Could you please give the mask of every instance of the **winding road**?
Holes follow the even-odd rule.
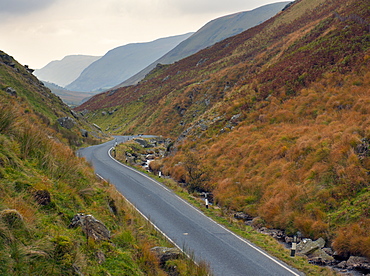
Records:
[[[273,275],[278,276],[295,275],[305,275],[274,258],[246,240],[234,234],[209,218],[158,182],[139,172],[118,162],[110,156],[109,151],[114,145],[114,140],[109,142],[79,150],[79,155],[85,157],[93,166],[97,174],[116,186],[123,196],[137,208],[139,212],[151,221],[159,231],[165,235],[178,247],[194,257],[197,262],[202,260],[208,263],[213,274],[219,276],[239,276],[243,275],[260,276],[266,276]],[[120,143],[135,137],[133,136],[117,136],[116,141]]]

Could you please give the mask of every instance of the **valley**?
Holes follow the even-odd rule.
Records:
[[[19,63],[7,53],[0,51],[0,245],[1,275],[233,275],[366,275],[370,273],[370,6],[369,0],[297,0],[268,5],[246,12],[236,13],[213,20],[194,33],[157,39],[151,42],[129,44],[113,49],[103,56],[73,55],[52,63],[39,72]],[[50,84],[35,77],[39,73],[53,79]]]
[[[244,213],[258,219],[258,223],[265,227],[279,229],[292,236],[299,232],[305,237],[313,239],[323,238],[337,253],[340,260],[347,261],[351,254],[369,258],[369,165],[368,143],[369,135],[368,107],[369,99],[369,5],[365,2],[305,1],[301,0],[271,19],[238,35],[227,39],[171,65],[159,65],[138,84],[109,91],[95,96],[75,110],[85,112],[85,117],[109,132],[120,134],[147,133],[171,138],[175,141],[168,156],[151,163],[152,169],[176,180],[191,192],[208,192],[213,194],[215,203],[220,207]]]

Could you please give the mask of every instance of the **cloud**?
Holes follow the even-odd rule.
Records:
[[[28,14],[28,13],[44,9],[57,2],[62,0],[0,0],[0,14],[11,15],[17,15]]]
[[[245,10],[249,10],[278,0],[141,0],[0,0],[0,35],[3,39],[0,46],[2,50],[12,55],[20,62],[35,68],[40,68],[55,59],[62,59],[65,55],[76,54],[103,55],[109,50],[129,43],[150,41],[163,37],[182,34],[192,31],[196,31],[209,21],[224,15]]]
[[[206,14],[223,13],[247,10],[272,2],[271,0],[248,0],[250,1],[242,0],[230,0],[226,1],[222,0],[166,0],[159,0],[165,5],[171,6],[175,9],[180,13],[189,14]]]

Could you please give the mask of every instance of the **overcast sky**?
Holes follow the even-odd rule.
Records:
[[[196,31],[209,21],[221,16],[237,12],[250,10],[269,3],[285,1],[283,0],[169,0],[0,0],[0,49],[13,57],[23,65],[28,64],[31,68],[38,69],[44,66],[52,60],[60,60],[65,56],[74,54],[95,55],[103,55],[109,50],[119,46],[137,42],[148,42],[159,38],[182,34]]]

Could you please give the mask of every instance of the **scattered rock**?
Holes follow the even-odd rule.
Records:
[[[347,260],[346,264],[348,269],[352,269],[363,270],[368,271],[370,274],[370,260],[364,257],[352,256]]]
[[[345,261],[343,261],[336,265],[337,267],[343,269],[347,267],[347,262]]]
[[[76,111],[70,110],[71,115],[76,119],[79,119],[79,117],[78,113],[74,112]]]
[[[110,210],[114,215],[118,215],[118,210],[116,206],[115,201],[113,199],[109,199],[108,204]]]
[[[355,151],[361,160],[365,158],[366,156],[370,156],[370,140],[366,138],[364,138],[361,140],[361,144],[358,144],[355,150]]]
[[[5,92],[12,96],[17,97],[17,93],[15,89],[11,87],[7,87],[5,91],[7,91]]]
[[[74,127],[75,123],[74,119],[70,117],[65,117],[57,119],[57,121],[60,125],[61,126],[67,129],[72,129]]]
[[[162,82],[163,82],[167,81],[170,77],[168,74],[163,80],[162,78]]]
[[[30,73],[32,73],[36,70],[29,68],[29,66],[28,65],[24,65],[24,68]]]
[[[207,58],[202,58],[197,62],[196,67],[197,67],[201,65],[207,61],[209,59]]]
[[[100,125],[99,127],[97,124],[93,123],[93,126],[97,128],[97,129],[101,131]]]
[[[326,253],[325,251],[321,249],[318,249],[316,250],[308,256],[310,262],[313,263],[320,265],[327,265],[331,264],[334,260],[334,258]]]
[[[45,206],[51,203],[51,196],[49,192],[50,191],[44,190],[38,190],[34,193],[34,197],[36,201],[39,205]]]
[[[108,94],[108,96],[111,96],[115,94],[118,90],[119,89],[113,89],[115,90],[110,90]]]
[[[331,256],[333,256],[334,253],[332,249],[330,248],[322,248],[323,251],[327,254]]]
[[[265,227],[263,227],[259,229],[259,231],[260,233],[268,235],[278,240],[284,240],[285,238],[285,236],[284,231],[277,229],[269,229]]]
[[[254,218],[249,215],[242,212],[238,212],[234,214],[234,218],[240,220],[248,221],[249,220],[254,220],[252,219]]]
[[[89,112],[89,110],[85,109],[79,113],[83,116],[84,116],[88,114]]]
[[[139,144],[143,147],[145,148],[150,146],[149,145],[149,144],[145,139],[135,138],[134,141]]]
[[[88,135],[88,131],[84,129],[82,129],[80,130],[82,137],[86,137],[87,139]]]
[[[169,260],[177,259],[182,253],[178,248],[157,247],[156,247],[152,248],[151,247],[151,252],[152,252],[156,255],[159,260],[161,265],[163,265]]]
[[[303,239],[297,246],[297,253],[300,254],[304,255],[308,255],[314,252],[315,250],[323,248],[325,245],[325,240],[322,238],[317,239],[319,240],[313,241],[310,239]]]
[[[76,214],[73,218],[69,226],[69,228],[75,228],[79,226],[80,226],[87,237],[87,239],[90,237],[94,239],[96,241],[105,240],[109,240],[110,238],[110,232],[107,228],[103,223],[96,219],[91,215],[80,214]]]

